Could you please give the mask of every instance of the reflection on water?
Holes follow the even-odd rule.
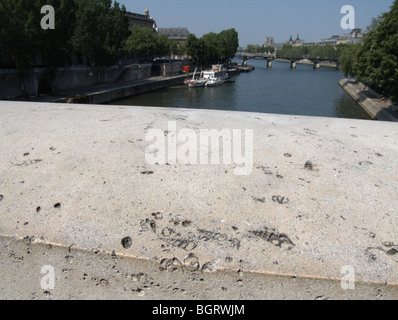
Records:
[[[344,94],[337,98],[336,99],[334,103],[335,107],[335,117],[340,118],[367,119],[371,119],[369,115],[347,94]],[[347,106],[352,106],[348,108]]]
[[[155,106],[163,107],[184,108],[228,110],[284,114],[363,119],[370,119],[363,109],[337,84],[342,77],[342,73],[332,68],[323,67],[319,70],[314,70],[311,65],[297,65],[297,69],[290,69],[290,63],[274,61],[271,69],[267,69],[265,60],[250,60],[250,64],[256,67],[255,71],[238,75],[235,83],[226,83],[222,86],[211,88],[189,88],[185,86],[174,87],[145,94],[119,101],[113,104],[120,105]]]

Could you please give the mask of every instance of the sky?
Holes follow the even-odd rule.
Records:
[[[335,35],[341,35],[351,31],[342,29],[341,21],[345,14],[340,13],[343,5],[351,5],[355,10],[355,28],[365,28],[371,23],[372,19],[389,10],[395,0],[256,0],[126,0],[118,0],[118,2],[125,5],[128,11],[144,14],[146,8],[149,9],[151,17],[156,21],[158,28],[177,27],[185,27],[192,33],[199,37],[210,32],[220,32],[226,29],[234,28],[239,34],[240,46],[245,47],[249,44],[263,44],[266,36],[274,37],[276,42],[282,43],[288,40],[292,34],[294,40],[299,33],[301,40],[312,41],[319,40]]]

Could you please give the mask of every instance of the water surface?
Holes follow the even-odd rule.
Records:
[[[222,86],[210,88],[189,88],[185,86],[173,87],[132,97],[112,103],[118,105],[153,106],[179,108],[210,109],[300,115],[361,119],[370,119],[366,112],[343,90],[337,82],[343,78],[342,73],[334,68],[324,67],[315,71],[311,65],[297,64],[297,69],[290,69],[290,63],[274,61],[272,68],[268,70],[266,60],[248,60],[256,68],[253,72],[237,74],[235,83],[226,83]]]

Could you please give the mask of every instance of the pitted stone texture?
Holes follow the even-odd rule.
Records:
[[[370,121],[217,111],[109,106],[40,104],[0,102],[0,196],[0,234],[5,239],[23,239],[32,246],[44,243],[85,252],[87,261],[95,261],[95,252],[155,264],[162,274],[172,278],[177,270],[199,274],[211,273],[234,274],[241,272],[257,276],[278,277],[285,279],[310,279],[334,283],[332,299],[348,294],[339,287],[343,267],[348,265],[354,267],[356,283],[388,284],[392,295],[397,294],[398,226],[397,192],[398,170],[396,163],[398,152],[398,127],[394,123]],[[180,164],[148,165],[144,153],[153,142],[144,140],[149,129],[162,129],[168,137],[168,121],[175,121],[179,130],[186,128],[198,131],[202,129],[252,129],[254,133],[254,163],[252,173],[247,176],[236,176],[233,171],[239,165],[186,165]],[[253,287],[252,296],[262,299],[260,291]],[[13,249],[11,244],[2,253],[9,256]],[[364,291],[364,298],[376,297]],[[90,263],[92,270],[96,268],[95,263]]]

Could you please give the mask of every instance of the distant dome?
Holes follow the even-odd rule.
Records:
[[[148,18],[149,16],[149,9],[146,9],[145,12],[145,14]]]

